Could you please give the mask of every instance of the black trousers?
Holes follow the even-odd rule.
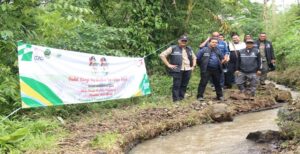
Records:
[[[203,97],[203,95],[205,91],[207,84],[210,78],[212,78],[213,84],[215,85],[216,93],[216,94],[218,98],[223,96],[223,92],[222,91],[220,79],[221,79],[221,74],[220,70],[208,70],[205,72],[201,72],[201,78],[200,82],[198,86],[198,91],[197,98],[202,97]]]
[[[191,76],[191,70],[187,71],[173,72],[169,74],[173,77],[173,80],[172,95],[173,101],[178,101],[184,99],[185,94],[187,87],[188,84]]]
[[[234,74],[236,70],[235,67],[236,64],[234,63],[229,63],[228,66],[228,72],[225,73],[225,86],[228,86],[226,87],[230,88],[233,86],[231,85],[235,83],[235,78]]]

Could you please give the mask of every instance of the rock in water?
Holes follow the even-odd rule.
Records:
[[[219,122],[227,121],[231,121],[233,120],[232,115],[232,114],[228,108],[228,106],[226,104],[222,103],[218,104],[212,104],[214,105],[210,106],[209,113],[210,116],[214,121]]]
[[[267,143],[277,141],[281,139],[282,137],[281,133],[278,131],[268,130],[264,130],[262,131],[258,131],[249,133],[247,137],[245,138],[253,141],[254,141],[258,143]]]
[[[291,93],[287,91],[280,91],[276,94],[275,99],[276,101],[280,103],[285,103],[291,101],[292,99]]]

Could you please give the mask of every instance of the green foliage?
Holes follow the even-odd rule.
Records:
[[[149,74],[161,77],[162,72],[166,72],[164,66],[157,54],[167,47],[170,42],[176,44],[176,39],[184,33],[190,34],[190,45],[198,48],[199,43],[199,39],[206,39],[207,35],[213,31],[219,30],[220,27],[227,29],[230,23],[234,24],[245,25],[249,22],[243,22],[236,17],[242,15],[255,21],[258,17],[260,7],[254,7],[255,4],[251,3],[247,0],[241,2],[224,0],[220,1],[190,0],[187,1],[177,0],[176,4],[169,1],[143,0],[126,1],[122,0],[105,0],[101,1],[93,0],[86,1],[82,0],[56,0],[50,1],[26,0],[24,1],[15,1],[11,4],[6,1],[0,5],[0,63],[2,71],[0,77],[0,103],[3,107],[0,110],[0,114],[7,114],[20,105],[18,89],[16,43],[17,40],[22,40],[29,43],[64,49],[105,55],[142,57],[140,56],[150,55],[146,60]],[[83,105],[79,107],[71,107],[54,109],[50,109],[50,112],[56,112],[63,117],[69,117],[68,111],[74,112],[78,109],[79,113],[85,113],[89,108]],[[154,89],[154,95],[162,95],[169,92],[170,88],[166,87],[161,90]],[[119,103],[114,103],[108,102],[106,106],[113,107],[117,107]],[[156,51],[155,49],[166,45],[166,47]],[[169,81],[167,78],[162,80],[168,80],[164,85],[170,85]],[[234,23],[229,20],[230,17],[235,18]],[[250,12],[242,12],[246,7]],[[155,77],[153,83],[157,82]]]
[[[1,154],[2,152],[4,153],[9,152],[16,151],[14,146],[13,145],[17,143],[22,141],[29,132],[30,131],[26,128],[21,128],[19,129],[18,129],[14,132],[10,134],[5,135],[0,137],[0,146],[1,152],[0,150]]]
[[[0,153],[23,153],[23,151],[37,150],[41,149],[42,150],[54,148],[56,144],[55,143],[61,136],[65,134],[60,127],[58,123],[50,120],[46,120],[40,119],[36,121],[28,120],[23,118],[23,121],[11,121],[7,120],[0,124]]]
[[[64,49],[104,55],[139,57],[150,55],[146,60],[147,66],[150,75],[150,82],[152,89],[152,94],[146,97],[109,101],[98,103],[31,109],[22,112],[22,116],[33,118],[48,117],[53,115],[65,118],[80,118],[81,114],[97,111],[97,109],[108,109],[143,103],[153,103],[171,101],[171,87],[172,79],[166,75],[165,67],[157,55],[171,43],[176,44],[177,38],[185,32],[190,36],[190,45],[197,49],[200,41],[204,40],[213,31],[221,30],[227,34],[238,29],[242,32],[251,32],[256,33],[261,30],[261,24],[260,13],[262,8],[260,4],[254,4],[247,0],[238,1],[234,0],[175,0],[173,4],[171,0],[134,0],[130,1],[124,0],[42,0],[16,0],[11,3],[7,0],[0,4],[0,115],[6,115],[21,105],[19,91],[17,62],[16,41],[20,40],[29,43]],[[21,121],[5,121],[5,125],[0,125],[0,137],[6,137],[7,141],[1,143],[1,152],[9,152],[22,153],[29,150],[45,149],[53,147],[61,130],[56,122],[45,120],[32,121],[18,117]],[[119,135],[114,132],[98,136],[94,141],[93,145],[106,147],[106,143],[115,142]],[[195,90],[198,82],[198,77],[192,79],[188,92]],[[20,134],[18,140],[12,144],[9,139]],[[161,50],[155,50],[162,46]]]
[[[14,72],[13,74],[12,68],[2,64],[0,64],[0,73],[1,71],[0,80],[0,107],[1,105],[0,111],[0,115],[3,114],[7,114],[19,106],[20,106],[19,86],[17,78],[17,77]]]
[[[223,16],[228,19],[231,24],[231,32],[236,32],[240,34],[251,34],[252,36],[256,36],[261,32],[263,31],[263,24],[264,22],[262,17],[263,9],[263,5],[259,3],[253,3],[248,0],[239,1],[233,0],[224,0],[226,5],[223,10],[225,15]]]
[[[278,64],[278,68],[284,70],[289,67],[295,66],[299,66],[300,62],[299,60],[300,56],[299,49],[300,51],[300,36],[299,38],[300,30],[299,32],[300,26],[300,8],[296,6],[293,6],[288,12],[279,14],[276,16],[278,16],[274,26],[272,30],[270,31],[274,46]]]

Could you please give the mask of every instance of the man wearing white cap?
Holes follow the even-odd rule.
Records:
[[[181,100],[184,99],[185,94],[191,75],[192,69],[193,71],[196,65],[196,57],[191,47],[187,46],[188,41],[188,37],[184,35],[182,35],[178,40],[178,45],[174,45],[170,47],[164,51],[160,54],[160,57],[166,66],[168,67],[169,73],[173,78],[172,94],[173,102],[176,102]],[[169,60],[166,58],[169,57]]]

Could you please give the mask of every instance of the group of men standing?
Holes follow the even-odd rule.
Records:
[[[160,57],[166,66],[168,67],[169,73],[173,78],[172,97],[174,102],[176,102],[184,99],[186,90],[193,70],[198,65],[200,69],[201,80],[198,86],[197,98],[200,102],[204,100],[204,92],[209,81],[211,81],[215,89],[217,95],[216,99],[222,101],[224,100],[223,91],[224,88],[231,88],[232,84],[236,84],[241,92],[255,97],[256,86],[259,79],[261,85],[264,85],[269,70],[273,70],[275,65],[275,58],[272,43],[267,40],[266,33],[260,33],[258,41],[254,41],[250,35],[246,35],[243,43],[238,34],[232,34],[232,42],[224,42],[224,36],[217,32],[213,32],[211,37],[208,38],[200,44],[198,53],[195,55],[191,47],[187,46],[189,39],[185,34],[178,39],[178,45],[173,45],[161,53]]]

